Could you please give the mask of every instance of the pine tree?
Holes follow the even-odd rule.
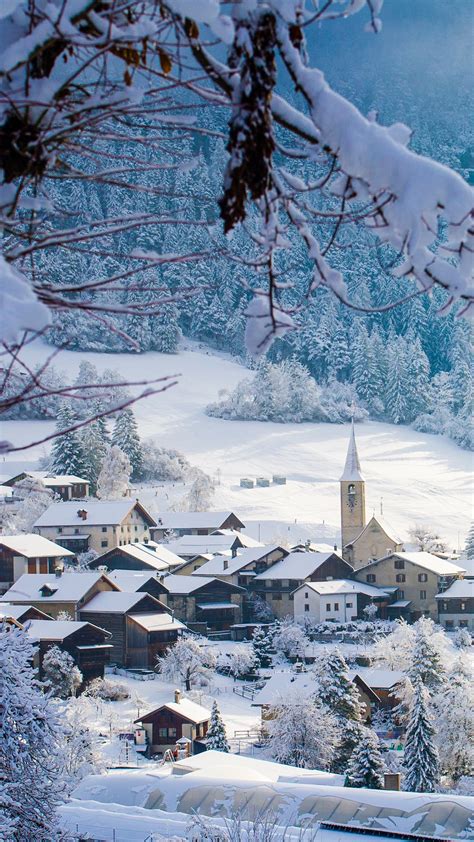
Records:
[[[405,791],[418,792],[435,792],[439,781],[439,757],[437,748],[435,744],[435,731],[428,711],[429,698],[428,693],[419,677],[415,683],[413,697],[405,739],[404,755],[403,764],[406,770],[404,785]]]
[[[474,684],[472,671],[469,655],[461,655],[456,660],[441,691],[434,699],[435,715],[435,722],[437,733],[436,740],[440,757],[440,764],[444,773],[449,775],[454,782],[464,775],[469,776],[474,773]]]
[[[360,721],[362,713],[362,706],[357,688],[349,677],[347,664],[340,651],[336,649],[327,653],[316,665],[319,688],[319,698],[339,719],[346,720]]]
[[[364,727],[360,741],[355,747],[348,766],[345,786],[351,787],[375,789],[384,789],[384,772],[385,766],[381,754],[379,741],[374,731]]]
[[[361,743],[365,728],[361,721],[348,719],[343,723],[339,741],[336,747],[331,767],[331,771],[338,774],[345,774],[350,760],[356,747]]]
[[[152,341],[152,345],[153,349],[161,353],[176,354],[181,336],[181,331],[178,324],[179,312],[175,303],[170,302],[160,305],[160,314],[156,320],[157,324],[153,332]]]
[[[466,538],[465,547],[465,554],[466,558],[470,560],[474,558],[474,521],[472,521],[470,527],[469,531]]]
[[[65,793],[65,785],[62,775],[62,760],[60,748],[62,737],[62,728],[49,698],[36,678],[33,663],[35,650],[26,633],[21,630],[0,622],[0,700],[1,722],[0,755],[0,824],[4,832],[9,828],[8,833],[4,838],[18,842],[62,839],[56,809]]]
[[[214,701],[212,707],[210,722],[206,737],[207,750],[213,750],[227,753],[230,751],[230,747],[227,741],[225,727],[216,701]]]
[[[51,453],[52,458],[51,465],[51,470],[56,474],[63,475],[61,474],[73,475],[88,479],[84,455],[80,437],[76,431],[70,431],[58,436],[54,441]],[[58,412],[56,430],[59,433],[68,429],[75,424],[76,418],[71,408],[65,403]]]
[[[52,646],[44,655],[42,667],[46,686],[51,690],[54,696],[64,699],[74,695],[82,683],[83,679],[82,674],[70,654],[62,650],[57,646]]]
[[[385,403],[390,421],[395,424],[404,424],[409,416],[409,409],[407,396],[408,390],[406,363],[406,348],[405,343],[400,337],[397,341],[392,343],[388,349],[387,366],[387,377],[385,399]]]
[[[439,651],[436,646],[436,640],[433,636],[434,626],[433,621],[422,617],[415,625],[415,636],[410,665],[407,674],[414,685],[419,678],[431,694],[435,693],[442,685],[444,680],[444,672]]]
[[[89,480],[92,494],[96,493],[98,477],[106,454],[108,449],[108,445],[104,438],[104,434],[103,429],[98,421],[93,421],[84,428],[80,436],[84,457],[86,475]]]
[[[138,480],[142,474],[143,466],[143,454],[141,444],[135,419],[132,409],[127,408],[118,415],[115,422],[112,438],[112,444],[118,446],[128,457],[130,461],[132,471],[131,476],[132,480]]]
[[[97,481],[97,487],[96,494],[99,499],[107,499],[112,500],[127,496],[129,489],[129,484],[131,468],[130,461],[127,455],[116,445],[112,445],[105,455]]]
[[[252,646],[258,668],[267,668],[271,662],[271,655],[270,651],[272,644],[271,636],[268,631],[264,630],[261,626],[257,626],[254,630],[252,637]]]

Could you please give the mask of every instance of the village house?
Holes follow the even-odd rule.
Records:
[[[246,525],[231,511],[206,511],[202,512],[166,512],[159,515],[157,519],[157,526],[151,530],[151,536],[154,540],[161,541],[172,533],[177,537],[188,535],[208,535],[220,529],[228,529],[240,532]]]
[[[40,574],[25,574],[18,579],[4,595],[0,597],[0,608],[5,603],[35,607],[56,619],[59,613],[65,613],[75,620],[79,619],[78,613],[84,604],[97,594],[103,591],[118,591],[119,587],[106,576],[99,572],[63,573],[59,572],[51,576]]]
[[[450,586],[452,582],[465,572],[462,567],[427,552],[403,552],[391,553],[356,570],[354,575],[357,580],[384,589],[388,587],[397,587],[396,601],[388,606],[388,616],[392,619],[401,617],[413,622],[423,615],[438,621],[438,606],[436,597]]]
[[[274,615],[278,618],[282,618],[288,615],[293,615],[293,593],[303,583],[309,581],[321,581],[346,578],[353,574],[353,569],[342,557],[333,551],[328,553],[306,552],[295,551],[291,553],[265,571],[252,578],[249,588],[253,594],[268,604]]]
[[[167,648],[176,642],[178,635],[184,628],[183,624],[174,618],[165,605],[154,597],[146,593],[102,592],[94,597],[83,606],[79,613],[80,619],[104,628],[112,634],[112,645],[111,660],[118,665],[128,668],[136,668],[155,669],[157,656],[162,655]]]
[[[183,564],[183,559],[169,550],[167,546],[152,541],[127,544],[115,547],[102,554],[88,564],[89,569],[101,569],[105,567],[107,571],[118,570],[130,570],[156,572],[168,572]]]
[[[4,620],[12,619],[19,622],[20,624],[24,624],[30,620],[46,620],[51,622],[54,620],[49,615],[37,608],[31,605],[17,605],[10,603],[0,602],[0,622]]]
[[[177,618],[196,630],[205,633],[207,629],[217,631],[229,629],[232,624],[242,622],[243,601],[245,594],[245,589],[213,577],[197,577],[185,575],[169,574],[160,580],[168,592],[165,601],[169,608],[173,610]]]
[[[380,609],[382,605],[387,605],[390,599],[389,595],[377,587],[347,579],[336,579],[328,581],[309,581],[299,586],[293,593],[294,619],[298,622],[310,621],[314,623],[330,622],[345,623],[359,619],[364,619],[364,608],[372,603]]]
[[[287,550],[276,544],[266,546],[242,548],[231,556],[219,554],[214,556],[193,572],[193,576],[214,576],[223,580],[242,587],[248,587],[252,579],[272,566],[289,554]]]
[[[340,480],[340,494],[342,553],[343,557],[356,569],[375,559],[385,556],[390,552],[403,551],[404,547],[401,539],[394,534],[392,529],[380,518],[374,515],[366,523],[365,482],[361,470],[355,437],[354,423],[352,423],[349,445],[344,470]]]
[[[48,539],[33,533],[13,535],[0,535],[0,594],[4,592],[25,573],[54,574],[57,567],[63,567],[65,560],[74,558],[74,553]]]
[[[10,478],[2,480],[3,484],[7,486],[14,487],[23,479],[30,478],[40,481],[46,488],[52,491],[64,501],[88,497],[90,493],[90,485],[89,480],[72,475],[58,475],[45,471],[31,471],[27,472],[23,472]]]
[[[26,624],[25,629],[30,640],[38,645],[35,657],[35,663],[38,669],[40,679],[44,678],[43,669],[44,656],[51,647],[56,646],[63,651],[69,653],[83,675],[83,682],[80,689],[81,693],[89,682],[96,678],[104,678],[105,666],[109,663],[112,646],[109,632],[88,622],[60,620],[41,620],[33,619]]]
[[[119,570],[113,570],[107,573],[107,576],[119,586],[121,590],[130,593],[147,593],[166,604],[167,590],[163,583],[163,578],[157,572],[151,571]]]
[[[436,595],[436,599],[438,607],[439,622],[447,630],[451,630],[455,628],[466,628],[474,635],[474,579],[464,578],[456,580],[444,591]]]
[[[382,668],[364,667],[359,667],[355,670],[349,671],[349,676],[352,680],[356,674],[375,694],[377,698],[377,706],[382,709],[386,710],[390,710],[397,706],[400,701],[394,696],[394,691],[397,686],[405,677],[404,672]]]
[[[180,691],[176,689],[174,702],[169,702],[135,720],[135,724],[141,724],[146,732],[150,755],[163,754],[168,750],[174,751],[179,740],[189,741],[191,755],[196,751],[202,750],[203,746],[196,746],[196,742],[204,739],[208,731],[211,715],[209,710],[190,700],[182,697]]]
[[[207,554],[237,553],[240,548],[263,546],[260,542],[234,530],[217,530],[209,535],[197,536],[184,536],[174,541],[170,541],[166,546],[170,551],[178,555],[185,561],[193,561],[192,568],[196,569],[203,563],[200,559],[208,560]],[[187,572],[193,571],[188,568]]]
[[[95,500],[89,498],[79,505],[73,501],[54,503],[38,518],[34,525],[34,531],[73,551],[76,555],[92,549],[100,554],[109,549],[148,539],[150,527],[155,525],[155,521],[138,500],[134,501],[128,498],[112,501]]]

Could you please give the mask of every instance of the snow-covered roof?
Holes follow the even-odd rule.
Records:
[[[268,580],[280,580],[284,579],[303,580],[311,575],[329,558],[334,554],[334,551],[327,553],[305,552],[293,552],[272,566],[255,577],[255,581]]]
[[[142,600],[146,598],[151,599],[155,599],[147,594],[142,592],[135,593],[123,592],[101,591],[92,598],[85,606],[81,608],[81,612],[92,613],[122,613],[128,611],[135,606]],[[157,601],[158,605],[161,604]]]
[[[232,609],[239,610],[239,606],[236,604],[229,601],[223,601],[221,602],[212,602],[198,603],[197,607],[203,610],[211,610]]]
[[[159,711],[165,708],[183,717],[196,724],[209,720],[211,716],[211,712],[202,706],[186,698],[181,698],[179,702],[168,702],[147,714],[141,717],[135,722],[141,722],[145,721]]]
[[[310,589],[321,595],[339,594],[362,593],[368,596],[375,597],[381,597],[386,596],[385,590],[370,585],[352,580],[344,579],[332,580],[317,582],[308,582],[301,585],[295,590]]]
[[[14,552],[27,558],[42,557],[56,557],[60,558],[75,555],[69,550],[65,549],[52,541],[37,534],[31,533],[26,534],[10,535],[0,535],[0,544],[6,547]]]
[[[217,580],[212,577],[206,577],[196,578],[191,575],[185,575],[171,574],[166,576],[162,579],[162,583],[169,593],[174,594],[189,594]]]
[[[13,480],[22,473],[26,474],[26,476],[43,481],[44,484],[50,486],[64,486],[74,484],[88,484],[90,480],[73,475],[60,475],[45,471],[38,471],[28,470],[8,478],[9,482]]]
[[[200,528],[217,529],[231,516],[237,518],[243,527],[244,525],[232,510],[227,511],[181,512],[164,512],[159,514],[157,518],[157,523],[159,528],[170,529],[185,529]]]
[[[368,522],[359,533],[347,546],[351,546],[357,542],[364,534],[372,529],[375,524],[378,525],[385,534],[388,539],[399,545],[403,545],[402,539],[397,535],[395,531],[385,519],[380,516],[373,515]]]
[[[112,501],[95,500],[90,498],[83,498],[79,501],[70,501],[53,503],[35,522],[34,527],[76,526],[81,525],[91,526],[102,525],[117,525],[121,523],[132,509],[137,505],[149,524],[155,525],[155,521],[138,501],[128,498]],[[77,513],[85,510],[87,514],[85,520]]]
[[[138,561],[145,566],[155,571],[163,571],[167,570],[171,567],[175,567],[183,564],[183,559],[171,552],[168,548],[163,545],[158,545],[156,550],[153,548],[147,549],[147,545],[139,543],[134,543],[118,547],[111,550],[104,554],[104,564],[108,563],[105,556],[117,553],[122,553]],[[94,567],[101,563],[102,555],[94,561]]]
[[[421,551],[417,552],[398,552],[390,554],[358,570],[365,569],[370,566],[373,566],[388,558],[398,558],[421,567],[441,576],[456,576],[461,573],[465,572],[463,568],[454,563],[438,557],[428,552]]]
[[[183,536],[175,541],[170,542],[166,545],[168,549],[180,556],[185,557],[193,557],[209,553],[218,553],[230,549],[236,540],[238,546],[249,547],[260,547],[264,545],[248,536],[233,530],[226,530],[224,534],[214,533],[210,535],[200,536],[199,535]]]
[[[155,631],[162,631],[183,629],[187,627],[184,624],[167,613],[145,613],[141,614],[133,614],[129,615],[132,620],[143,628],[150,632]]]
[[[458,579],[451,584],[451,585],[448,589],[436,595],[436,599],[446,600],[449,599],[467,599],[471,598],[474,599],[474,579]]]
[[[197,576],[208,575],[220,575],[229,576],[240,571],[246,566],[254,562],[276,550],[283,549],[277,544],[237,549],[237,556],[230,558],[226,555],[218,554],[195,571],[191,574]]]
[[[297,698],[304,702],[304,700],[316,695],[318,689],[317,680],[314,672],[298,673],[290,671],[280,671],[273,674],[262,689],[255,695],[252,703],[254,706],[269,705],[277,705],[290,697],[295,699]]]
[[[17,620],[21,619],[21,617],[30,609],[34,607],[30,605],[20,605],[4,602],[0,603],[0,604],[0,620],[7,618],[11,618]],[[45,615],[45,620],[48,619]],[[49,619],[51,623],[52,618]]]
[[[386,669],[363,667],[358,667],[354,670],[350,670],[348,673],[351,679],[357,675],[372,689],[389,689],[401,681],[405,676],[404,672]]]
[[[31,620],[25,626],[28,636],[33,640],[54,640],[61,641],[74,633],[87,626],[97,629],[100,628],[85,621],[66,620],[64,621],[53,620],[49,621],[45,620]],[[111,633],[101,629],[105,636],[110,637]]]
[[[290,547],[290,552],[297,551],[301,552],[306,551],[325,553],[337,552],[336,551],[333,544],[311,542],[307,541],[309,542],[295,544]]]
[[[130,593],[134,593],[138,591],[141,586],[150,581],[158,581],[157,576],[154,571],[117,570],[113,570],[107,573],[107,576],[115,582],[121,589],[123,591]]]
[[[43,602],[45,606],[49,602],[70,602],[75,603],[83,598],[92,587],[102,578],[110,582],[111,586],[118,587],[99,572],[68,572],[59,577],[45,574],[23,574],[0,599],[0,603],[9,602],[20,604]],[[53,591],[52,595],[42,595],[41,590],[44,586],[48,586]]]
[[[363,481],[364,479],[361,472],[355,437],[354,421],[352,419],[351,429],[345,465],[340,481]]]

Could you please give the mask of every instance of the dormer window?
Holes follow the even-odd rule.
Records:
[[[46,583],[39,589],[42,597],[48,597],[52,596],[57,592],[57,588],[52,585],[48,583]]]

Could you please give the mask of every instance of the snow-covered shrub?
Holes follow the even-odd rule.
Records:
[[[271,757],[278,762],[302,768],[319,769],[324,770],[330,767],[337,739],[337,721],[333,714],[316,700],[290,697],[280,701],[270,709],[270,718],[264,723],[268,734]]]
[[[179,451],[158,446],[151,438],[143,441],[143,449],[145,456],[142,472],[142,479],[149,482],[156,480],[163,481],[179,482],[184,480],[191,468],[190,464],[184,455]]]
[[[285,620],[274,623],[270,630],[273,648],[277,654],[281,654],[288,658],[304,658],[305,652],[310,642],[301,625],[286,618]]]
[[[51,646],[44,656],[42,666],[44,677],[44,682],[54,695],[62,699],[75,695],[83,680],[82,674],[70,654],[62,650],[57,646]]]
[[[470,648],[473,644],[473,640],[470,632],[465,628],[458,628],[453,635],[452,639],[455,646],[460,649]]]
[[[31,533],[35,522],[57,497],[51,490],[46,488],[40,479],[26,477],[15,484],[14,494],[22,499],[16,506],[5,504],[2,508],[2,522],[3,534]]]
[[[97,698],[106,701],[121,701],[130,698],[130,693],[127,687],[124,683],[106,678],[96,678],[88,684],[86,694],[94,698]]]
[[[182,638],[169,648],[163,656],[157,656],[157,668],[166,680],[172,680],[179,678],[185,685],[187,692],[194,686],[208,683],[212,671],[216,665],[216,660],[212,651],[204,646],[197,640],[193,638]]]
[[[227,656],[225,661],[229,668],[229,674],[238,679],[253,671],[256,667],[257,663],[252,644],[241,644],[241,645]]]
[[[128,456],[116,445],[112,445],[106,454],[97,481],[97,498],[104,500],[113,500],[127,496],[129,489],[129,484],[131,472],[131,465]]]

